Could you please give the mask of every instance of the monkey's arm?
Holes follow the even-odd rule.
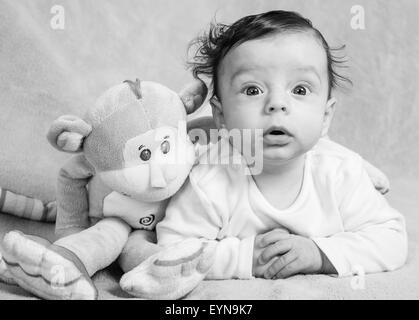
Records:
[[[82,153],[73,157],[60,169],[57,184],[57,214],[55,232],[58,237],[66,236],[80,231],[90,226],[89,219],[89,202],[87,184],[95,172],[92,166]]]

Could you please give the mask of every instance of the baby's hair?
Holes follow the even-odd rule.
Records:
[[[212,81],[213,96],[219,97],[218,92],[218,79],[217,74],[218,68],[222,60],[231,49],[247,41],[269,36],[276,33],[297,32],[303,32],[312,31],[321,43],[327,54],[328,78],[328,95],[330,99],[332,89],[340,85],[340,82],[352,83],[348,78],[340,74],[336,71],[336,67],[344,67],[342,64],[346,62],[345,58],[336,56],[332,52],[342,50],[345,46],[338,48],[330,48],[328,44],[321,33],[312,25],[311,21],[294,12],[278,10],[255,15],[246,16],[242,18],[230,25],[218,23],[211,23],[209,31],[193,40],[190,44],[189,49],[197,46],[193,59],[187,63],[195,78],[200,78],[201,75],[209,77]]]

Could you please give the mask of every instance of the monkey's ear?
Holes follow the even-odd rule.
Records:
[[[83,143],[85,138],[89,135],[92,130],[92,126],[80,118],[76,116],[68,115],[64,115],[55,120],[52,124],[47,134],[47,138],[51,145],[55,148],[61,151],[72,153],[81,152],[83,148]]]
[[[205,100],[208,91],[207,87],[203,81],[199,79],[196,79],[185,87],[186,88],[182,89],[179,95],[185,107],[186,113],[188,114],[192,113],[198,109],[202,105]]]

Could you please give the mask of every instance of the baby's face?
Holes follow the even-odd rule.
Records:
[[[229,131],[234,128],[243,129],[263,129],[263,152],[264,160],[289,160],[301,155],[313,147],[321,136],[326,133],[331,119],[334,100],[328,100],[328,80],[326,52],[316,38],[310,32],[275,35],[265,38],[248,41],[241,44],[229,52],[222,61],[218,71],[220,104],[221,113],[217,116]]]

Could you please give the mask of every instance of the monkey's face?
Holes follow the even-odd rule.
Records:
[[[167,198],[173,195],[182,185],[191,170],[195,157],[194,148],[186,133],[186,123],[182,123],[178,128],[167,126],[163,126],[156,129],[150,130],[131,139],[126,142],[123,152],[124,165],[122,169],[100,172],[101,179],[110,187],[116,191],[139,200],[146,201],[159,201]]]

